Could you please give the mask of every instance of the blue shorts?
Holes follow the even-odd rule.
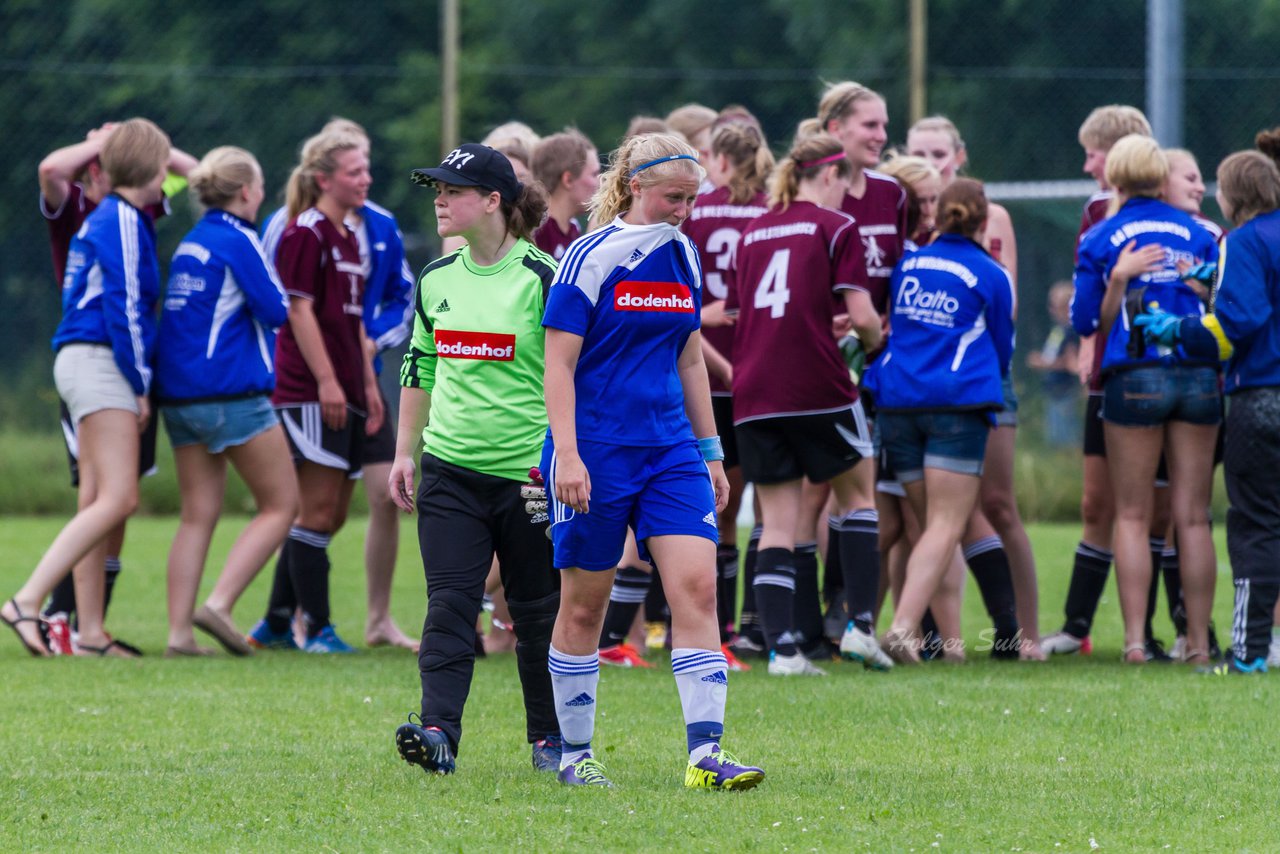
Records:
[[[1017,426],[1018,422],[1017,414],[1019,402],[1014,389],[1012,375],[1008,374],[1002,378],[1002,389],[1004,409],[995,413],[996,426]]]
[[[161,411],[171,444],[174,448],[197,444],[205,445],[210,453],[217,454],[229,448],[243,444],[280,423],[269,398],[265,395],[247,398],[162,406]]]
[[[981,476],[987,439],[992,426],[989,414],[981,411],[949,411],[921,410],[914,412],[880,412],[877,417],[887,458],[901,483],[905,484],[924,479],[924,468],[934,468],[967,475]]]
[[[552,439],[546,439],[541,464],[547,486],[555,567],[602,571],[616,568],[623,552],[627,527],[633,528],[643,558],[647,559],[645,542],[649,537],[668,535],[692,535],[719,542],[714,493],[709,472],[696,443],[689,441],[666,447],[636,447],[579,441],[579,453],[590,476],[591,488],[588,513],[577,513],[554,497],[555,455]]]
[[[1222,415],[1221,396],[1217,371],[1209,366],[1161,365],[1118,371],[1107,377],[1103,385],[1102,418],[1105,422],[1128,427],[1145,427],[1158,426],[1170,421],[1181,421],[1201,425],[1215,425],[1220,423]]]

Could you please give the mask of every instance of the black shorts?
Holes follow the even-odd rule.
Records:
[[[384,416],[383,423],[377,432],[370,436],[366,435],[363,459],[364,464],[369,465],[393,462],[395,457],[396,443],[396,426],[384,395],[379,387],[379,392],[382,397]]]
[[[326,467],[345,471],[351,479],[358,478],[362,470],[366,441],[365,416],[348,406],[346,426],[335,431],[322,422],[320,403],[277,405],[276,411],[285,429],[295,464],[305,461]]]
[[[151,415],[146,428],[140,437],[139,460],[138,474],[139,478],[156,474],[156,455],[159,413],[153,402]],[[61,425],[70,473],[70,485],[74,488],[78,488],[80,483],[78,458],[79,454],[77,429],[71,420],[70,415],[65,403],[59,398]]]
[[[874,453],[870,429],[860,402],[855,402],[850,408],[830,413],[762,418],[735,425],[745,481],[766,485],[781,483],[806,477],[815,484],[825,482],[851,468],[862,459],[872,457]]]
[[[735,429],[733,423],[733,414],[732,397],[727,395],[717,396],[713,395],[711,399],[715,421],[716,430],[722,442],[725,457],[723,463],[726,470],[736,467],[740,462],[740,454]]]

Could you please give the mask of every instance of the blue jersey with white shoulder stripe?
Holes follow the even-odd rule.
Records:
[[[691,334],[699,328],[703,278],[696,249],[677,227],[666,223],[631,225],[619,219],[574,241],[566,251],[549,292],[543,326],[582,336],[583,341],[575,374],[577,438],[603,443],[660,447],[695,438],[684,407],[684,390],[676,363]]]
[[[1009,273],[980,246],[962,235],[942,234],[931,244],[903,258],[892,273],[889,312],[890,334],[884,355],[869,367],[864,382],[879,409],[1003,409],[1002,376],[1008,372],[1014,346],[1014,289]]]
[[[275,386],[274,356],[276,331],[288,318],[288,300],[272,266],[268,264],[253,224],[222,210],[210,209],[181,242],[173,256],[156,345],[156,393],[161,402],[174,403],[272,393]]]
[[[155,306],[159,293],[159,270],[152,219],[146,214],[113,192],[89,216],[70,243],[63,283],[63,316],[52,340],[54,351],[69,343],[107,344],[111,347],[117,365],[137,396],[149,394],[152,378],[152,353],[156,331]]]

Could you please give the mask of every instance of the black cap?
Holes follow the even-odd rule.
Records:
[[[411,173],[411,179],[415,184],[431,186],[438,182],[462,186],[473,186],[498,192],[503,200],[513,204],[517,200],[523,187],[516,177],[510,162],[506,156],[491,147],[474,143],[464,143],[446,156],[438,167],[417,169]]]

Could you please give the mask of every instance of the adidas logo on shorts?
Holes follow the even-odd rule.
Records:
[[[437,305],[433,311],[433,313],[445,313],[451,311],[446,298]]]
[[[701,678],[701,681],[711,683],[722,685],[727,685],[727,679],[724,671],[717,671]]]
[[[569,707],[582,707],[592,705],[595,701],[587,692],[583,692],[569,700],[564,704]]]
[[[702,520],[705,523],[715,526],[717,523],[716,517],[714,512],[710,512],[704,516]]]

